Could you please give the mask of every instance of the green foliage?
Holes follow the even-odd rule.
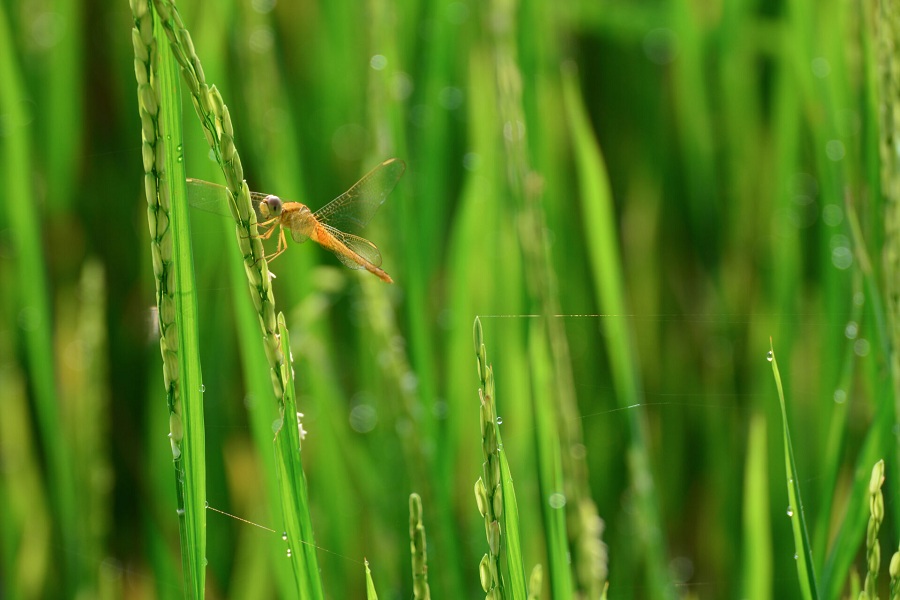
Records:
[[[476,598],[486,530],[470,493],[483,461],[470,324],[479,315],[491,357],[503,443],[497,483],[515,479],[515,493],[497,496],[503,517],[517,520],[515,555],[500,559],[511,593],[553,598],[644,597],[795,597],[800,589],[830,600],[860,589],[883,596],[900,588],[900,559],[888,557],[898,546],[900,465],[895,428],[900,391],[900,235],[898,7],[892,2],[684,3],[398,0],[313,2],[153,2],[163,18],[133,38],[125,3],[0,2],[0,595],[7,597],[174,597],[191,596],[353,598],[375,593],[363,557],[374,560],[381,598],[421,596],[426,547],[410,553],[409,497],[421,497],[415,531],[427,533],[427,587],[437,598]],[[363,234],[378,245],[394,285],[345,267],[313,244],[293,245],[269,266],[249,203],[250,189],[319,207],[391,156],[407,162],[406,174]],[[236,220],[198,211],[180,213],[184,175],[227,185]],[[883,523],[872,529],[871,468],[883,458]],[[764,355],[775,338],[785,401],[783,411]],[[151,132],[158,107],[169,110],[161,135]],[[783,472],[787,430],[793,443],[791,475]],[[206,504],[272,530],[205,511]],[[801,490],[808,534],[797,528]],[[150,74],[151,57],[175,68]]]
[[[782,415],[785,473],[787,485],[789,504],[787,510],[787,515],[791,521],[798,575],[802,596],[806,599],[814,599],[819,597],[819,593],[812,556],[812,549],[807,529],[805,511],[800,492],[799,477],[793,451],[783,385],[774,352],[774,348],[770,346],[770,350],[766,358],[771,362]]]

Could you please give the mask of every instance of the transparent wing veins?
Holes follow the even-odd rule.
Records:
[[[227,217],[233,217],[229,206],[230,200],[228,189],[224,186],[198,179],[188,178],[186,182],[188,194],[188,201],[191,206],[197,209]],[[259,205],[268,195],[257,192],[250,192],[253,209],[256,214],[258,223],[262,223],[268,220],[260,213]]]
[[[329,225],[339,230],[359,231],[366,226],[394,188],[405,170],[405,163],[399,159],[393,158],[382,163],[367,174],[345,192],[314,213],[314,217],[321,223]]]
[[[338,230],[328,225],[323,225],[327,232],[354,253],[376,267],[380,267],[382,263],[382,255],[376,246],[371,242],[364,238]],[[352,269],[364,269],[365,267],[354,260],[350,257],[343,254],[338,250],[329,248],[344,265]]]

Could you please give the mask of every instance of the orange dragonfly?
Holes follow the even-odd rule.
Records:
[[[278,228],[279,232],[277,249],[266,259],[271,261],[288,249],[284,229],[289,230],[292,238],[298,243],[311,239],[335,254],[343,264],[352,269],[364,269],[388,283],[394,282],[381,267],[382,257],[377,247],[370,241],[343,230],[357,231],[365,227],[393,189],[405,170],[405,162],[393,157],[377,166],[345,192],[315,212],[302,203],[285,201],[275,195],[251,192],[250,197],[260,228],[269,228],[260,234],[261,239],[269,239]],[[189,203],[196,208],[230,216],[227,189],[223,186],[196,179],[187,179]]]

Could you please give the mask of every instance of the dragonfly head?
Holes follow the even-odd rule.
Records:
[[[278,217],[282,211],[283,203],[279,196],[269,195],[260,203],[259,208],[262,215],[266,219]]]

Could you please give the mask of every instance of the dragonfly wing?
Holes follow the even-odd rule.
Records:
[[[337,241],[351,251],[375,267],[380,267],[382,263],[382,257],[380,252],[376,246],[371,242],[361,237],[343,232],[325,224],[324,229]],[[364,269],[365,267],[352,257],[347,255],[339,245],[335,244],[330,244],[326,242],[321,244],[333,252],[343,264],[352,269]]]
[[[229,206],[230,199],[227,188],[223,186],[200,180],[188,178],[186,182],[189,204],[193,207],[208,212],[230,217],[231,213]]]
[[[291,237],[294,241],[298,243],[303,243],[309,239],[309,235],[304,234],[298,230],[290,228]]]
[[[232,216],[230,205],[231,199],[228,189],[224,186],[201,180],[188,178],[186,182],[189,204],[194,208],[228,217]],[[251,192],[251,202],[257,217],[257,221],[261,223],[270,220],[260,213],[260,205],[268,195],[256,192]]]
[[[329,225],[339,230],[358,231],[365,227],[396,185],[406,168],[404,162],[395,157],[382,163],[363,177],[347,191],[314,213],[315,218],[321,223]]]

